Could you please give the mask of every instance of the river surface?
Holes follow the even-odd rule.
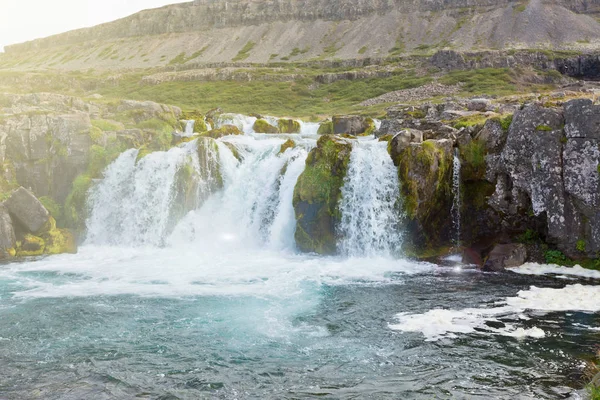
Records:
[[[111,165],[90,195],[87,239],[77,255],[61,255],[0,266],[0,399],[439,399],[535,399],[582,398],[584,359],[593,354],[600,338],[600,274],[531,265],[521,271],[529,274],[485,274],[451,260],[439,265],[406,260],[398,251],[403,239],[397,180],[384,143],[366,139],[355,143],[341,202],[340,257],[301,255],[294,248],[295,219],[292,204],[293,188],[304,167],[306,156],[315,143],[316,125],[303,125],[303,134],[296,137],[297,147],[280,154],[279,150],[286,137],[259,137],[252,134],[248,117],[231,116],[248,134],[222,140],[198,157],[194,141],[166,152],[153,153],[136,162],[137,150],[129,150]],[[198,180],[187,188],[188,210],[176,205],[179,170],[194,171]],[[214,188],[217,179],[223,180],[223,188]]]

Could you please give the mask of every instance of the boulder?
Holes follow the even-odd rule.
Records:
[[[481,270],[488,272],[501,272],[508,268],[517,267],[522,265],[526,262],[528,255],[526,246],[523,244],[501,244],[494,247],[484,264]]]
[[[14,250],[16,243],[16,239],[14,230],[11,218],[7,209],[4,204],[0,204],[0,259],[6,258],[14,254]]]
[[[276,127],[268,123],[266,120],[262,119],[257,119],[254,124],[253,126],[253,130],[257,133],[263,133],[274,134],[279,133],[279,129]]]
[[[279,119],[278,122],[278,128],[280,133],[289,134],[300,133],[301,129],[301,126],[299,122],[291,119]]]
[[[575,138],[600,139],[600,105],[594,105],[591,99],[576,99],[568,102],[564,105],[565,131],[567,138]]]
[[[20,186],[4,204],[12,217],[29,233],[36,233],[42,230],[46,225],[50,218],[50,214],[42,204],[31,192]]]
[[[347,116],[335,116],[332,118],[334,134],[342,135],[343,134],[355,136],[358,135],[367,135],[373,133],[375,129],[375,126],[372,119],[354,115]]]
[[[472,99],[468,101],[467,105],[467,109],[471,111],[473,111],[484,112],[489,110],[492,104],[492,102],[488,99],[482,98],[478,98],[476,99]]]
[[[381,126],[375,133],[375,137],[379,138],[388,135],[395,135],[404,130],[402,120],[396,119],[386,119],[381,122]]]
[[[331,121],[325,121],[320,124],[317,132],[319,136],[320,135],[334,134],[333,126],[333,122]]]
[[[412,143],[423,143],[423,132],[413,129],[404,129],[396,134],[391,140],[389,146],[389,153],[393,160],[397,160],[400,155],[406,147],[407,147]]]
[[[294,190],[293,202],[297,223],[295,238],[298,249],[304,252],[312,252],[320,254],[336,254],[336,228],[341,217],[338,208],[338,204],[347,171],[352,149],[352,145],[348,142],[330,135],[324,135],[318,140],[317,145],[308,155],[304,172],[300,175]]]
[[[485,148],[488,153],[497,153],[501,151],[504,146],[508,132],[504,130],[500,121],[496,119],[489,119],[485,122],[484,126],[475,137],[480,143],[483,143]]]

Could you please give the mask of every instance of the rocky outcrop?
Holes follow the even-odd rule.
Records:
[[[336,227],[341,217],[338,207],[345,175],[346,175],[352,149],[352,145],[344,140],[330,135],[324,135],[318,140],[317,147],[312,150],[307,157],[305,170],[300,176],[295,187],[293,201],[297,223],[295,238],[298,249],[304,252],[313,252],[319,254],[336,254]]]
[[[348,116],[333,116],[332,120],[333,126],[333,133],[340,135],[349,135],[353,136],[362,135],[367,135],[372,134],[375,130],[375,126],[372,119],[353,115]]]
[[[526,246],[523,244],[502,244],[494,247],[482,268],[483,271],[492,272],[501,272],[508,268],[517,267],[523,265],[527,260],[528,255]]]
[[[172,142],[172,133],[180,128],[181,109],[148,101],[142,102],[129,100],[106,102],[96,99],[85,101],[75,97],[46,93],[22,95],[0,94],[1,113],[0,124],[0,162],[3,167],[0,179],[0,193],[6,197],[14,189],[20,186],[28,188],[36,197],[48,199],[61,212],[56,215],[59,225],[79,230],[84,229],[85,213],[85,200],[93,179],[100,178],[104,167],[114,160],[120,153],[129,148],[142,148],[141,154],[151,151],[168,149]],[[31,233],[35,233],[34,227],[28,226]]]
[[[57,228],[56,222],[49,212],[31,192],[21,187],[12,193],[8,199],[0,204],[0,259],[6,260],[16,257],[23,257],[65,253],[75,253],[77,249],[76,242],[73,235],[69,230]]]
[[[450,222],[449,215],[452,202],[451,184],[452,176],[453,142],[446,139],[430,140],[420,143],[410,143],[399,152],[392,152],[392,157],[397,168],[403,203],[407,218],[407,245],[409,253],[422,254],[432,249],[438,248],[449,242],[450,232]]]
[[[7,209],[4,204],[0,204],[0,259],[5,259],[15,255],[16,239],[14,229],[11,218]]]
[[[19,189],[12,193],[11,197],[3,203],[4,205],[11,215],[23,228],[32,233],[37,233],[49,222],[50,214],[38,199],[30,192],[21,186]]]

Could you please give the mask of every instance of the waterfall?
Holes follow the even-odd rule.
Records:
[[[348,256],[387,256],[399,253],[402,242],[402,238],[400,226],[402,218],[399,202],[400,197],[397,171],[387,151],[386,142],[370,141],[358,141],[354,143],[349,166],[342,191],[342,198],[340,206],[341,218],[339,229],[342,253]]]
[[[453,185],[452,189],[453,197],[453,203],[451,211],[453,231],[453,243],[456,249],[460,248],[461,242],[461,209],[462,205],[461,194],[461,163],[459,153],[459,148],[454,148],[453,169]]]
[[[186,123],[185,129],[183,134],[182,137],[190,137],[194,135],[194,132],[195,120],[187,120]]]
[[[220,246],[241,248],[264,247],[280,250],[294,248],[295,217],[292,202],[293,193],[296,182],[303,170],[308,153],[307,148],[300,146],[279,154],[283,140],[274,138],[259,140],[246,136],[223,138],[219,143],[220,166],[224,187],[222,191],[211,196],[201,209],[196,210],[178,225],[170,240],[173,245],[181,242],[192,241],[201,247],[206,246],[209,251]],[[239,154],[239,161],[231,152],[232,145]]]
[[[192,141],[181,146],[173,148],[166,152],[154,152],[137,161],[138,150],[128,150],[104,171],[104,179],[91,190],[87,205],[91,212],[87,224],[87,243],[101,245],[105,244],[135,246],[146,245],[161,246],[179,218],[191,209],[196,208],[203,194],[215,185],[216,178],[210,168],[206,168],[207,158],[216,158],[216,151],[212,153],[210,146],[203,157],[204,169],[200,164],[198,146],[203,143]]]

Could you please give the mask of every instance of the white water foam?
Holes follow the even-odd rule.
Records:
[[[344,182],[340,211],[342,215],[340,226],[338,232],[341,238],[340,246],[343,254],[350,256],[389,256],[398,254],[402,243],[401,226],[402,218],[397,171],[387,151],[386,142],[370,141],[354,141],[348,170]]]
[[[435,309],[422,314],[415,314],[401,313],[397,315],[397,323],[388,325],[391,329],[406,332],[421,332],[425,337],[427,341],[435,341],[444,338],[455,338],[457,333],[465,334],[483,330],[495,334],[516,337],[528,337],[539,338],[545,336],[545,332],[537,327],[526,329],[508,323],[502,328],[493,328],[487,325],[486,322],[499,322],[499,317],[516,316],[523,320],[528,318],[523,314],[532,311],[539,312],[566,311],[595,312],[600,311],[600,286],[586,286],[578,284],[567,286],[562,289],[532,287],[528,290],[520,291],[516,297],[510,297],[499,303],[497,307],[487,308],[469,308],[461,310],[451,310]]]
[[[600,279],[600,271],[587,269],[577,265],[573,267],[567,267],[550,264],[527,263],[519,267],[511,268],[509,270],[516,273],[526,275],[555,275],[566,278],[571,277],[579,277],[596,279]]]

